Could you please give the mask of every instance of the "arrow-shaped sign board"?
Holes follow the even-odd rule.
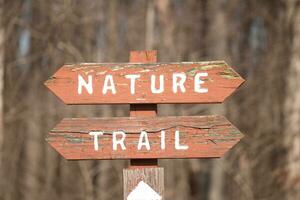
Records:
[[[136,159],[159,158],[215,158],[220,157],[239,141],[243,136],[228,120],[221,116],[183,116],[179,117],[149,117],[145,118],[135,117],[107,118],[67,118],[62,120],[48,135],[47,140],[51,146],[59,152],[64,158],[72,160],[83,159]]]
[[[170,63],[151,63],[153,64],[131,63],[77,64],[63,65],[45,84],[49,89],[67,104],[145,104],[149,103],[153,104],[168,103],[221,103],[241,85],[244,81],[236,72],[223,61],[213,61],[209,62],[192,62]]]

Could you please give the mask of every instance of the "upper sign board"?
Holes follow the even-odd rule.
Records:
[[[210,62],[192,62],[170,63],[149,63],[145,64],[139,63],[103,63],[97,64],[91,63],[63,65],[45,84],[49,89],[67,104],[139,104],[186,103],[221,103],[241,85],[245,81],[236,72],[223,61],[212,61]]]

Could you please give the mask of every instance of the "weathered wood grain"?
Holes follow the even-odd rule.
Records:
[[[81,159],[140,159],[163,158],[215,158],[220,157],[239,141],[244,136],[227,120],[221,116],[183,116],[181,117],[133,117],[111,118],[91,118],[87,119],[81,118],[67,118],[62,120],[48,135],[47,140],[51,146],[57,150],[64,158],[72,160]],[[112,150],[112,131],[124,131],[126,134],[125,144],[126,150],[119,148],[116,150]],[[138,151],[137,146],[141,130],[147,132],[151,150],[142,149]],[[180,133],[180,143],[190,146],[187,150],[176,150],[174,147],[174,134],[177,129]],[[88,133],[92,131],[101,131],[105,134],[99,138],[99,147],[98,151],[94,151],[93,141],[93,137]],[[166,134],[165,139],[165,149],[161,149],[160,142],[161,144],[161,130],[164,130]]]
[[[130,63],[156,63],[157,61],[157,50],[144,50],[140,51],[130,51],[130,55],[129,57]]]
[[[66,104],[153,104],[176,103],[221,103],[241,85],[245,81],[236,72],[223,61],[212,61],[210,62],[192,62],[170,63],[90,63],[68,64],[61,67],[50,79],[45,82],[45,85]],[[180,90],[176,93],[172,90],[174,73],[183,73],[187,76],[184,85],[186,90],[184,93]],[[91,74],[93,81],[93,93],[89,94],[84,88],[81,94],[78,93],[78,75],[82,76],[86,82]],[[194,80],[196,73],[208,73],[208,76],[200,78],[205,82],[200,86],[209,90],[205,93],[197,93],[194,89]],[[150,85],[151,79],[151,75],[156,75],[156,87],[159,88],[159,75],[164,75],[164,92],[160,93],[152,93]],[[116,91],[115,95],[110,91],[103,95],[103,86],[106,75],[112,75]],[[139,74],[140,78],[136,79],[135,84],[135,93],[131,95],[130,88],[130,80],[124,76],[129,74]]]

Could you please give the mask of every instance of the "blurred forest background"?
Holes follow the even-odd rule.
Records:
[[[128,106],[66,106],[48,90],[42,83],[64,63],[85,62],[128,62],[130,50],[158,49],[158,60],[167,62],[186,61],[225,60],[248,81],[223,105],[163,105],[159,107],[159,115],[192,115],[223,114],[246,135],[243,140],[222,159],[202,160],[161,160],[160,165],[165,167],[166,199],[181,200],[300,200],[300,4],[299,0],[127,0],[4,0],[0,0],[0,106],[1,121],[0,126],[0,200],[48,200],[52,199],[69,200],[103,200],[122,199],[122,169],[128,165],[127,161],[91,161],[69,162],[62,159],[44,140],[45,135],[64,117],[79,117],[128,116]]]

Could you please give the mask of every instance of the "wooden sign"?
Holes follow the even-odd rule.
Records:
[[[195,116],[157,117],[157,104],[168,103],[221,103],[237,89],[245,81],[236,72],[223,61],[167,63],[157,63],[157,51],[131,51],[130,56],[130,63],[93,63],[71,64],[62,66],[45,84],[49,89],[67,104],[130,104],[130,117],[106,118],[67,118],[62,120],[49,134],[47,138],[48,143],[65,158],[69,160],[100,159],[130,159],[130,167],[123,170],[124,200],[138,200],[143,199],[164,200],[164,169],[157,166],[159,158],[217,158],[222,156],[244,136],[227,119],[221,116]]]
[[[214,61],[210,62],[192,62],[170,63],[124,63],[76,64],[64,65],[44,84],[66,104],[147,104],[176,103],[221,103],[241,85],[244,81],[236,72],[223,61]]]
[[[70,160],[85,159],[138,159],[161,158],[215,158],[220,157],[241,139],[243,135],[227,120],[221,116],[182,116],[178,117],[148,117],[144,118],[140,117],[102,118],[67,118],[62,120],[49,134],[47,140],[51,146],[55,148],[63,157]]]

